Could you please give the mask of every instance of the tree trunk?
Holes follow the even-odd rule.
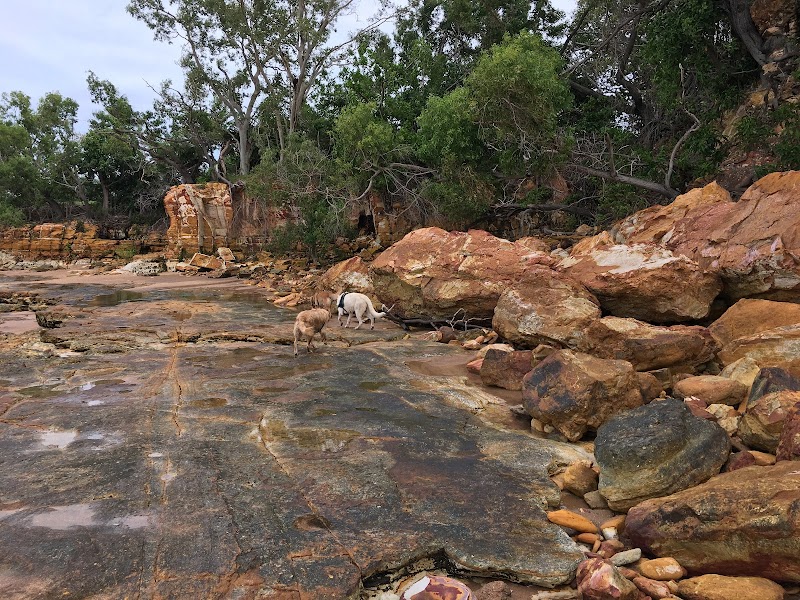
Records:
[[[249,140],[249,129],[250,125],[249,120],[241,120],[238,125],[239,166],[239,174],[243,176],[249,173],[252,150]]]
[[[724,7],[729,16],[733,30],[754,60],[760,65],[764,65],[767,61],[766,56],[763,51],[763,41],[752,19],[750,11],[750,2],[747,0],[726,0]]]
[[[102,209],[102,214],[105,216],[109,214],[110,204],[110,192],[107,183],[101,176],[99,179],[102,189],[103,194]]]

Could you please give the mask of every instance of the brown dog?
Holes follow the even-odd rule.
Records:
[[[324,308],[329,309],[332,302],[336,301],[338,297],[338,293],[321,290],[316,292],[315,292],[311,298],[311,304],[312,308]]]
[[[314,350],[313,339],[316,333],[319,333],[323,343],[327,344],[326,336],[322,330],[325,325],[331,317],[330,310],[321,308],[316,308],[300,312],[297,316],[294,326],[294,355],[298,356],[298,342],[302,336],[308,340],[307,350],[309,353]]]

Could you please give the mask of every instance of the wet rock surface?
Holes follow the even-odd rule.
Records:
[[[457,378],[432,375],[419,365],[449,361],[460,349],[416,339],[402,342],[403,332],[388,323],[378,323],[375,331],[325,327],[331,344],[295,359],[291,350],[293,311],[277,308],[235,280],[212,291],[184,287],[186,278],[160,276],[161,287],[141,284],[135,290],[89,277],[56,282],[34,273],[0,275],[0,286],[36,291],[65,317],[55,327],[0,336],[2,354],[0,407],[0,587],[8,597],[116,597],[357,598],[363,580],[374,580],[427,555],[446,561],[455,571],[551,586],[570,581],[582,554],[574,542],[546,518],[544,510],[559,504],[559,491],[548,477],[548,465],[575,462],[576,450],[503,427],[488,418],[497,399]]]

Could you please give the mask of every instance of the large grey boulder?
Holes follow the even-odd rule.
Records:
[[[727,434],[719,425],[693,415],[683,402],[668,397],[614,417],[599,428],[595,442],[595,456],[600,469],[599,490],[613,510],[624,511],[648,499],[664,496],[697,485],[718,473],[727,460],[731,445]]]

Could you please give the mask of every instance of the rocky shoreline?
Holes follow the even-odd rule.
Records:
[[[4,359],[0,442],[11,466],[0,480],[0,543],[21,540],[19,557],[1,554],[0,585],[20,598],[61,589],[117,597],[136,592],[145,597],[330,598],[620,599],[749,600],[800,598],[800,238],[800,172],[767,175],[734,203],[716,183],[681,196],[668,206],[647,209],[565,251],[531,238],[510,242],[479,231],[416,230],[380,254],[355,257],[319,273],[287,260],[245,264],[234,254],[196,255],[184,262],[142,256],[123,270],[98,276],[91,264],[74,265],[69,277],[27,270],[0,272],[0,337]],[[320,353],[290,360],[291,320],[316,290],[360,291],[390,306],[399,325],[426,319],[492,320],[492,328],[404,329],[383,320],[374,331],[329,327],[332,344]],[[88,544],[92,561],[144,549],[83,583],[47,564],[48,551],[75,557]],[[91,448],[90,430],[101,436],[115,460]],[[109,528],[114,519],[141,518],[142,527]],[[34,312],[37,328],[8,316]],[[220,529],[195,523],[190,512],[199,511]],[[60,533],[43,547],[40,526]],[[99,420],[86,407],[102,402]],[[86,488],[68,482],[81,472]],[[41,477],[43,467],[64,478]]]

